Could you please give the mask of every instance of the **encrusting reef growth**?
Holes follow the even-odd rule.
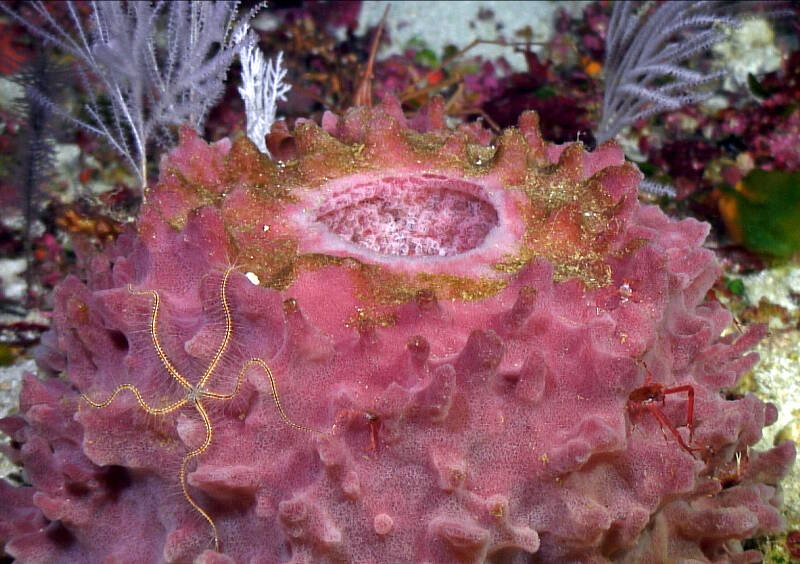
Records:
[[[8,553],[21,561],[374,562],[673,561],[685,559],[758,562],[758,551],[742,549],[741,540],[781,529],[778,483],[793,462],[796,447],[788,441],[762,453],[749,449],[776,417],[775,408],[751,395],[740,397],[728,392],[757,359],[746,351],[765,333],[762,326],[723,336],[732,316],[706,293],[721,272],[712,252],[701,247],[709,227],[694,220],[674,221],[636,199],[640,173],[611,141],[588,153],[580,143],[553,146],[540,137],[537,114],[529,113],[495,139],[474,125],[447,130],[438,98],[408,121],[394,98],[378,106],[298,123],[292,132],[278,124],[267,140],[273,162],[246,139],[207,144],[189,129],[161,164],[160,182],[148,191],[137,225],[100,253],[82,252],[87,280],[69,277],[57,287],[53,327],[45,336],[38,361],[51,377],[25,379],[19,414],[0,423],[13,440],[6,452],[24,467],[30,486],[15,488],[1,481],[0,535]]]

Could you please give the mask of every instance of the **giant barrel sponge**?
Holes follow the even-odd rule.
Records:
[[[588,153],[580,143],[553,146],[542,139],[533,112],[495,139],[477,127],[446,128],[439,99],[408,120],[393,98],[380,105],[272,131],[268,144],[277,160],[267,159],[246,139],[207,144],[189,130],[162,163],[159,183],[149,190],[137,226],[101,252],[83,254],[86,279],[68,278],[56,289],[54,321],[38,355],[44,378],[26,377],[19,414],[0,423],[13,440],[6,450],[24,469],[29,486],[1,485],[0,534],[8,553],[23,562],[576,562],[757,561],[758,551],[743,550],[740,540],[781,529],[778,484],[795,457],[789,441],[763,453],[750,448],[776,416],[775,408],[750,395],[728,393],[757,359],[747,351],[764,333],[760,327],[721,336],[733,318],[706,294],[721,272],[712,252],[702,247],[709,226],[694,220],[675,221],[636,200],[640,173],[611,141]]]

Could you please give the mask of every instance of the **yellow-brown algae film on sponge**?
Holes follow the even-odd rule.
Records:
[[[238,139],[226,155],[220,181],[226,187],[221,191],[215,178],[210,179],[211,187],[189,182],[173,167],[167,167],[166,186],[182,199],[185,209],[211,205],[221,208],[233,250],[243,267],[255,273],[264,285],[281,290],[289,287],[301,271],[338,263],[347,258],[340,253],[310,252],[300,242],[310,234],[292,223],[285,215],[286,206],[303,205],[303,213],[312,214],[321,194],[332,181],[367,174],[408,176],[433,174],[480,183],[487,179],[500,183],[499,191],[524,194],[528,201],[516,204],[525,227],[515,246],[499,250],[487,264],[489,271],[483,275],[417,270],[407,272],[364,256],[351,256],[350,266],[362,299],[375,303],[394,304],[410,301],[419,291],[433,291],[438,299],[481,300],[505,288],[510,277],[539,256],[553,263],[556,279],[578,278],[588,287],[598,287],[610,282],[610,270],[604,258],[616,233],[615,204],[603,187],[603,170],[587,180],[582,177],[583,146],[578,142],[564,148],[555,162],[549,161],[536,127],[535,113],[523,116],[522,129],[509,128],[490,145],[482,145],[463,131],[416,131],[381,108],[356,108],[338,120],[338,138],[311,121],[302,121],[290,134],[282,133],[284,143],[291,136],[292,153],[286,161],[273,161],[262,155],[248,139]],[[173,214],[170,224],[177,228],[185,221],[186,212]]]

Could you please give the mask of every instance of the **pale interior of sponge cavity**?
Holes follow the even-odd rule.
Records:
[[[351,242],[381,254],[399,256],[450,256],[466,252],[481,245],[487,234],[498,224],[498,216],[494,207],[483,199],[453,188],[445,180],[418,185],[406,179],[398,182],[384,181],[377,186],[358,186],[351,190],[339,193],[317,216],[317,221],[323,223],[335,234]]]

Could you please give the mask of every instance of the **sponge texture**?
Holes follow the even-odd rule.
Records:
[[[380,106],[298,124],[289,139],[286,162],[269,162],[246,140],[208,145],[187,131],[177,149],[162,162],[160,184],[151,190],[137,227],[101,253],[84,253],[86,279],[68,278],[55,290],[56,312],[38,359],[53,376],[26,379],[19,414],[0,423],[13,440],[8,451],[24,468],[30,487],[1,486],[0,535],[8,553],[24,562],[126,561],[213,562],[569,562],[758,561],[758,552],[742,549],[741,540],[781,529],[778,484],[794,459],[794,445],[787,442],[763,453],[750,449],[777,413],[755,397],[725,393],[757,360],[748,350],[763,334],[763,327],[721,337],[732,316],[706,294],[721,271],[711,252],[701,247],[709,227],[694,220],[675,221],[636,200],[640,174],[612,143],[587,153],[579,144],[555,146],[541,140],[534,113],[490,143],[474,129],[447,130],[437,101],[409,122],[393,99]],[[179,462],[207,436],[202,419],[190,405],[161,416],[145,415],[132,394],[122,392],[108,407],[93,409],[79,395],[106,399],[119,384],[134,384],[150,405],[166,405],[186,395],[154,345],[153,332],[174,371],[196,386],[229,332],[228,345],[204,387],[231,400],[204,400],[214,435],[209,448],[189,464],[186,482],[192,497],[217,525],[221,553],[214,552],[209,525],[182,495]],[[692,430],[687,425],[688,393],[668,394],[654,405],[692,450],[683,447],[649,409],[632,409],[628,398],[645,385],[690,386],[695,400]]]

